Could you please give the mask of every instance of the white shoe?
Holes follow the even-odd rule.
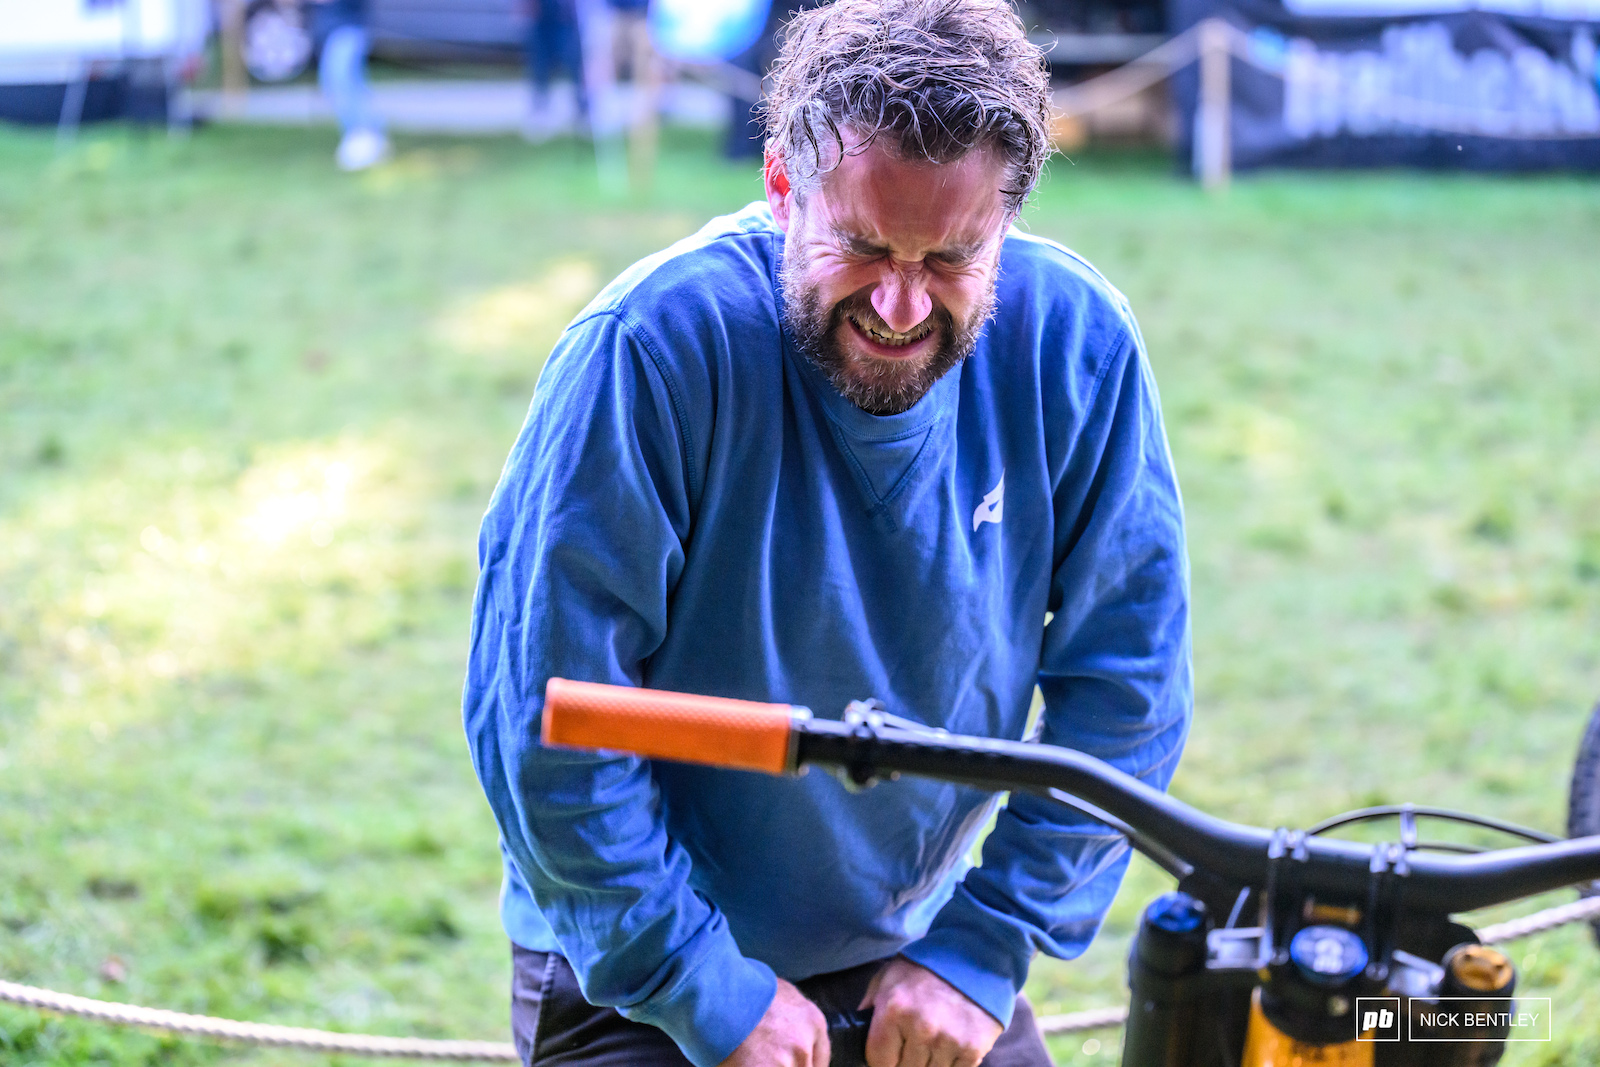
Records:
[[[336,163],[341,170],[349,172],[365,170],[387,159],[391,150],[388,138],[380,131],[369,129],[353,129],[343,136],[336,152]]]

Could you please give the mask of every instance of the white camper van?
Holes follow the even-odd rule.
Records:
[[[167,122],[179,86],[198,71],[212,19],[208,0],[0,0],[0,120],[71,125],[98,118],[130,117]]]

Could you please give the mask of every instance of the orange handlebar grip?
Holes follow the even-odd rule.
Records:
[[[619,750],[647,757],[783,775],[790,769],[791,719],[800,710],[784,704],[773,704],[551,678],[547,685],[540,740],[549,745]]]

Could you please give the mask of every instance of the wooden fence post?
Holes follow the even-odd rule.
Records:
[[[219,13],[221,77],[224,109],[231,113],[243,112],[244,97],[248,90],[248,74],[244,66],[243,47],[245,0],[221,0]]]
[[[1197,29],[1200,66],[1200,97],[1196,115],[1195,148],[1201,184],[1208,192],[1227,189],[1231,173],[1231,137],[1230,122],[1231,100],[1231,27],[1222,19],[1213,17],[1202,21]]]

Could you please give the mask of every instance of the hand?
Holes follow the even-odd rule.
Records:
[[[776,995],[756,1027],[719,1067],[828,1067],[831,1054],[825,1020],[820,1010],[792,984],[779,978]]]
[[[896,957],[874,976],[860,1007],[873,1006],[874,1014],[866,1046],[868,1067],[976,1067],[988,1053],[1003,1030],[999,1021],[933,972],[902,957]]]

